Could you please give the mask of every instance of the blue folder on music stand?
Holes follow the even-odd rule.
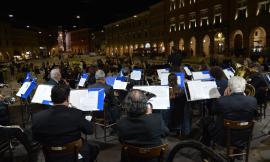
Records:
[[[93,91],[97,91],[98,93],[98,98],[97,107],[98,111],[102,111],[104,106],[105,93],[104,88],[89,88],[88,90],[89,92]]]
[[[26,81],[28,82],[24,82],[22,86],[16,95],[17,96],[23,99],[27,99],[36,87],[37,85],[38,84],[34,81],[30,81],[32,82]]]
[[[178,72],[180,73],[176,73],[177,77],[177,79],[180,78],[180,81],[178,81],[178,84],[180,88],[184,88],[185,80],[185,73],[183,72]]]

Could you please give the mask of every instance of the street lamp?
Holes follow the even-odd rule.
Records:
[[[15,16],[12,14],[7,15],[11,18],[13,18]]]
[[[74,25],[73,24],[73,28],[76,28],[78,26]]]
[[[29,24],[28,26],[27,24],[26,28],[30,28]]]
[[[76,18],[79,19],[80,19],[80,15],[77,15]]]
[[[42,34],[42,32],[38,32],[38,34]]]

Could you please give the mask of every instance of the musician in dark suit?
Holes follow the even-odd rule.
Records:
[[[38,113],[33,116],[32,127],[33,137],[43,145],[51,147],[64,147],[73,142],[81,140],[81,133],[88,134],[92,134],[92,123],[86,120],[83,112],[77,109],[73,108],[69,108],[69,100],[70,88],[65,85],[57,85],[52,88],[51,96],[52,101],[55,105],[51,108]],[[84,141],[81,149],[80,150],[80,155],[82,156],[83,162],[91,162],[95,160],[99,151],[98,146],[91,145]],[[63,161],[67,162],[74,161],[74,154],[68,154],[49,154],[47,158],[49,162]]]
[[[59,68],[55,68],[51,70],[50,74],[50,78],[48,82],[46,83],[49,85],[55,86],[56,85],[60,85],[67,84],[65,85],[69,84],[64,80],[62,78],[61,72]]]
[[[161,138],[167,135],[169,131],[167,127],[166,127],[162,118],[159,114],[152,114],[152,110],[147,108],[147,100],[148,102],[146,95],[142,91],[138,90],[131,90],[126,97],[124,103],[124,107],[127,112],[127,117],[122,118],[117,124],[118,130],[118,134],[120,142],[137,146],[144,147],[152,147],[157,146],[162,144]]]
[[[226,119],[236,121],[252,121],[256,117],[257,113],[257,102],[255,98],[250,96],[245,96],[244,92],[246,83],[246,80],[239,76],[235,76],[230,79],[228,83],[228,87],[225,91],[225,96],[218,99],[215,108],[214,106],[214,111],[217,116],[216,120],[212,121],[205,125],[205,129],[204,140],[205,144],[209,144],[211,138],[215,143],[225,146],[225,130],[223,124],[223,120]],[[233,145],[239,147],[244,147],[246,141],[248,137],[250,130],[244,130],[240,131],[233,132],[231,136]]]
[[[115,122],[120,118],[121,114],[121,109],[117,106],[116,101],[114,95],[113,87],[107,84],[106,83],[105,77],[105,73],[103,70],[99,70],[95,72],[96,83],[87,87],[90,88],[104,88],[106,96],[105,97],[105,101],[104,99],[105,104],[104,109],[108,110],[107,111],[107,118],[111,124],[112,123]],[[101,115],[100,112],[95,112],[94,114],[95,116],[99,116]]]

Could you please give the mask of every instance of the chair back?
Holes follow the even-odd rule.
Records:
[[[131,157],[136,157],[145,159],[152,158],[158,158],[159,160],[159,162],[162,162],[163,160],[164,153],[168,150],[168,144],[164,144],[159,146],[148,148],[146,148],[138,147],[126,144],[123,144],[122,149],[123,154],[127,161],[129,161],[129,155],[133,156]]]
[[[78,160],[78,154],[83,145],[83,143],[82,139],[80,139],[75,141],[74,141],[61,146],[55,146],[43,145],[43,152],[46,160],[47,162],[47,157],[51,154],[73,154],[74,156],[74,162],[77,162]]]
[[[250,146],[250,142],[252,138],[252,134],[254,123],[253,121],[236,121],[228,120],[224,119],[224,127],[225,127],[227,132],[226,135],[226,144],[227,156],[230,156],[228,157],[233,158],[237,156],[241,156],[245,155],[245,161],[248,162],[249,150]],[[244,150],[240,153],[234,153],[234,150],[240,150],[243,148],[237,148],[237,146],[233,146],[231,142],[232,141],[232,137],[231,137],[233,129],[234,130],[240,130],[238,131],[245,130],[249,130],[248,138],[246,142],[247,145],[245,146]]]

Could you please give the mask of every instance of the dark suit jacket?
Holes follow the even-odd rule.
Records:
[[[129,144],[142,147],[152,147],[157,146],[162,144],[161,137],[167,135],[169,131],[161,117],[160,114],[152,114],[148,115],[145,115],[137,117],[127,117],[120,119],[120,120],[117,124],[118,134],[120,142],[123,143]]]
[[[229,96],[225,96],[218,99],[215,108],[214,106],[214,111],[217,115],[217,118],[214,124],[215,125],[210,126],[210,133],[213,139],[218,143],[222,145],[224,145],[225,139],[225,130],[223,124],[223,120],[226,119],[237,121],[250,121],[254,119],[256,117],[257,113],[257,102],[255,98],[250,96],[245,96],[241,93],[236,93]],[[232,143],[233,143],[238,146],[242,145],[243,141],[247,140],[249,131],[236,131],[232,136]]]
[[[222,80],[216,80],[216,85],[217,83],[218,90],[221,96],[224,96],[224,92],[225,90],[228,86],[228,81],[224,79],[220,79]]]
[[[45,110],[36,114],[34,114],[32,122],[32,130],[34,139],[38,141],[43,144],[53,145],[54,146],[61,145],[77,140],[81,138],[81,133],[90,134],[92,133],[92,127],[90,122],[86,120],[83,114],[83,112],[77,109],[73,108],[67,108],[66,106],[62,105],[57,105],[59,106],[54,106],[50,109]]]
[[[51,79],[45,84],[54,86],[59,85],[59,83],[52,79]]]

